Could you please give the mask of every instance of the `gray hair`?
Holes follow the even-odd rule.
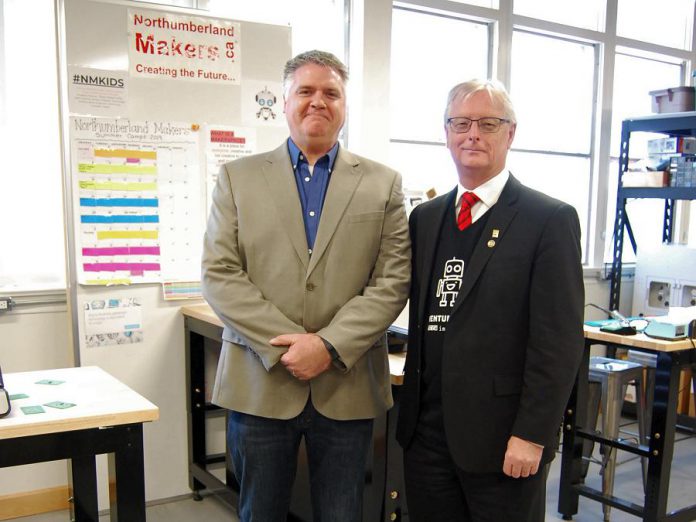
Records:
[[[283,76],[283,92],[286,97],[297,70],[301,67],[308,64],[313,64],[329,68],[336,72],[341,79],[344,87],[348,80],[349,74],[348,69],[336,56],[329,52],[317,50],[312,50],[300,54],[288,60],[284,67]]]
[[[473,79],[454,86],[449,92],[447,100],[447,104],[444,116],[445,124],[449,116],[449,112],[452,106],[456,101],[469,96],[476,92],[482,91],[486,91],[492,99],[502,105],[505,117],[515,123],[517,121],[512,102],[507,91],[502,83],[497,80],[487,80]]]

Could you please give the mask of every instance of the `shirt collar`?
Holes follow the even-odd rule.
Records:
[[[456,203],[458,206],[462,196],[465,192],[473,192],[486,207],[490,208],[497,202],[503,189],[509,178],[509,172],[505,167],[501,172],[475,189],[471,191],[465,188],[459,183],[458,183]]]
[[[300,150],[291,138],[288,138],[288,148],[293,168],[295,170],[300,160],[300,155],[302,155],[303,160],[306,161],[306,159]],[[327,154],[329,158],[329,172],[333,171],[333,167],[338,153],[339,148],[339,144],[338,142],[331,148]]]

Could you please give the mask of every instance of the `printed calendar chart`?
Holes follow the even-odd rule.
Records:
[[[77,247],[78,283],[99,285],[145,283],[198,279],[200,267],[199,250],[203,229],[201,177],[199,163],[199,132],[189,124],[76,117],[71,119],[72,176],[75,234]]]

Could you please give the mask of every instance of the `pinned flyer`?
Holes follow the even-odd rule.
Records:
[[[120,345],[138,343],[143,341],[142,308],[137,298],[120,299],[116,298],[92,299],[84,305],[85,343],[88,348],[110,345]]]

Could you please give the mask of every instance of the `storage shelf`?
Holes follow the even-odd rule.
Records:
[[[623,121],[623,127],[628,129],[629,132],[651,132],[668,134],[671,136],[692,136],[696,135],[696,111],[665,114],[660,114],[630,118]]]
[[[616,211],[614,225],[614,238],[609,306],[611,310],[619,309],[623,250],[624,246],[624,232],[628,233],[635,251],[637,247],[626,211],[626,201],[630,199],[662,199],[666,203],[663,218],[663,235],[660,242],[671,242],[673,237],[673,228],[675,220],[675,200],[696,200],[696,187],[622,187],[623,173],[628,170],[631,134],[635,132],[648,132],[661,133],[670,136],[696,136],[696,111],[685,112],[650,115],[626,119],[622,121],[621,154],[619,161],[619,169]]]
[[[692,200],[696,199],[696,187],[621,187],[619,190],[619,197],[627,199],[633,198],[638,199],[663,199],[686,200]]]

